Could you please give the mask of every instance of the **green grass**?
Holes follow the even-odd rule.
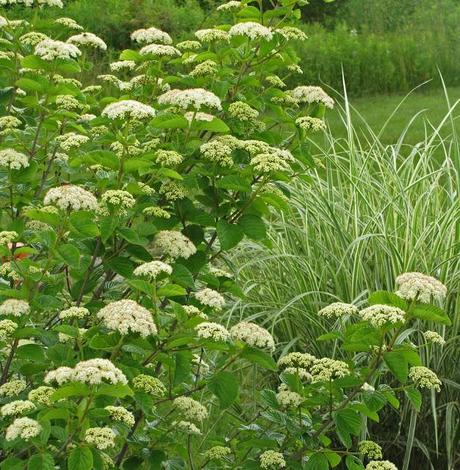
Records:
[[[444,90],[416,91],[407,95],[386,95],[357,98],[350,98],[351,116],[354,128],[360,138],[369,138],[371,129],[375,134],[379,135],[379,139],[382,144],[391,145],[395,143],[401,135],[401,130],[411,123],[404,138],[404,144],[414,145],[423,141],[426,133],[439,125],[446,115],[449,108],[448,99],[452,107],[460,97],[460,87],[447,89],[447,99]],[[327,120],[332,135],[336,138],[347,138],[347,127],[344,118],[344,101],[339,99],[337,108],[327,114]],[[456,106],[452,113],[457,133],[460,134],[460,106]],[[452,132],[452,126],[449,120],[440,130],[440,135],[447,138]],[[319,137],[314,137],[315,142],[321,143],[323,139]]]
[[[393,290],[395,277],[402,272],[417,271],[436,276],[446,283],[450,292],[446,307],[454,325],[448,328],[431,325],[413,325],[445,334],[447,345],[440,349],[421,348],[426,365],[436,371],[444,383],[442,393],[426,397],[425,404],[415,423],[406,400],[401,414],[388,412],[378,425],[368,424],[385,448],[385,454],[402,469],[410,429],[416,429],[410,468],[422,468],[427,470],[460,468],[460,453],[458,447],[460,405],[460,372],[458,368],[458,353],[460,342],[460,250],[460,200],[457,193],[460,183],[459,123],[453,119],[457,111],[446,107],[442,94],[410,96],[380,138],[368,129],[374,126],[379,129],[399,99],[395,97],[356,101],[367,121],[357,120],[354,112],[342,116],[349,125],[335,135],[327,134],[314,151],[319,167],[308,172],[308,179],[285,186],[291,193],[291,207],[288,212],[274,216],[269,227],[270,247],[247,243],[233,259],[245,288],[246,297],[230,314],[253,319],[272,330],[283,349],[309,352],[319,356],[347,357],[347,353],[316,338],[334,329],[334,325],[317,316],[318,309],[335,301],[352,302],[359,306],[365,305],[369,292],[382,289]],[[330,125],[332,129],[341,124],[333,114]],[[430,109],[415,120],[413,114],[425,108]],[[419,333],[416,328],[409,334],[415,341]],[[420,142],[416,147],[405,146],[404,142]],[[458,98],[459,90],[451,90]],[[431,128],[428,121],[439,127]]]

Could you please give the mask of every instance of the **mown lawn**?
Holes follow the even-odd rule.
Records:
[[[369,135],[369,127],[376,134],[381,133],[380,139],[383,144],[392,144],[396,142],[405,128],[410,126],[403,142],[412,145],[424,140],[426,129],[429,135],[431,130],[438,127],[448,112],[449,106],[454,107],[452,114],[457,131],[460,131],[460,103],[455,107],[456,102],[460,99],[460,87],[447,89],[448,99],[443,90],[432,90],[428,92],[414,92],[408,96],[402,95],[387,95],[359,98],[350,98],[351,115],[353,126],[358,133],[359,137]],[[333,136],[338,138],[346,136],[346,128],[344,122],[343,100],[333,111],[327,113],[327,121]],[[440,131],[441,136],[445,137],[452,133],[452,123],[449,118]]]

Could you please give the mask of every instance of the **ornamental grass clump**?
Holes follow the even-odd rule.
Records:
[[[0,18],[0,108],[2,115],[0,141],[1,224],[0,231],[0,407],[2,468],[59,468],[73,470],[116,468],[324,468],[341,462],[351,470],[362,469],[371,456],[378,463],[376,448],[357,444],[366,417],[373,420],[387,403],[395,407],[404,392],[417,403],[422,390],[438,391],[442,381],[426,367],[406,332],[428,318],[432,311],[425,301],[442,302],[442,288],[431,280],[400,279],[399,295],[371,295],[368,308],[339,302],[320,311],[321,320],[341,323],[331,337],[347,354],[346,358],[315,357],[310,350],[297,350],[295,341],[282,348],[270,325],[249,318],[227,323],[221,317],[243,293],[224,256],[244,239],[265,242],[267,221],[289,204],[287,184],[314,165],[307,148],[307,135],[322,130],[326,110],[334,105],[333,99],[313,83],[290,90],[287,84],[300,68],[293,44],[308,39],[296,26],[301,1],[282,1],[265,11],[248,1],[226,3],[216,10],[216,27],[198,30],[192,39],[179,43],[153,24],[132,33],[132,49],[124,50],[105,73],[90,79],[83,71],[90,70],[106,50],[105,42],[64,15],[49,27],[46,22],[16,22]],[[49,8],[63,6],[58,0],[16,2],[20,7]],[[448,322],[438,305],[435,318]],[[441,344],[438,337],[426,334],[426,341]]]

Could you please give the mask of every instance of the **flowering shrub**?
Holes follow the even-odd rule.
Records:
[[[124,51],[110,67],[113,74],[99,75],[97,84],[78,81],[106,48],[104,41],[64,16],[49,30],[37,31],[33,24],[0,17],[1,106],[0,135],[1,220],[0,357],[1,469],[27,469],[184,468],[288,468],[327,469],[343,462],[349,470],[396,468],[384,459],[380,445],[367,439],[362,417],[378,421],[378,412],[387,404],[397,409],[402,392],[419,408],[422,389],[440,390],[441,381],[424,365],[408,334],[426,322],[450,323],[442,309],[428,302],[441,302],[446,293],[442,283],[414,272],[398,277],[398,294],[381,292],[371,295],[367,309],[339,302],[318,312],[330,321],[333,332],[319,339],[334,341],[341,358],[317,358],[304,351],[276,353],[276,342],[268,330],[248,321],[222,326],[218,314],[241,292],[221,257],[245,237],[263,242],[267,215],[286,206],[289,197],[284,184],[302,173],[310,162],[305,134],[324,129],[323,114],[334,102],[320,87],[306,85],[287,90],[286,79],[302,72],[291,43],[305,40],[305,34],[294,26],[300,1],[286,0],[264,12],[249,1],[231,1],[217,8],[218,27],[197,31],[194,39],[175,44],[168,34],[152,26],[132,33],[133,49]],[[18,2],[30,7],[62,6],[58,0]],[[443,336],[429,329],[423,338],[441,348]]]

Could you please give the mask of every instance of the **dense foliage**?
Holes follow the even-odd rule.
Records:
[[[286,183],[303,176],[314,163],[307,148],[307,135],[324,130],[323,113],[335,103],[321,88],[308,84],[289,89],[285,83],[293,74],[302,75],[294,45],[305,41],[305,34],[295,26],[300,15],[296,0],[284,0],[264,11],[258,1],[230,2],[218,7],[218,26],[197,31],[192,39],[173,44],[170,34],[153,27],[132,32],[133,49],[125,50],[96,83],[80,83],[80,72],[100,60],[107,43],[66,16],[56,20],[51,29],[40,29],[40,8],[61,7],[61,0],[27,0],[19,6],[35,8],[31,23],[0,16],[1,107],[0,177],[2,186],[1,213],[0,361],[1,469],[48,469],[160,468],[325,469],[340,466],[349,470],[394,470],[396,466],[384,458],[380,444],[372,441],[365,420],[379,421],[379,413],[388,406],[397,410],[404,395],[418,411],[424,389],[439,392],[441,383],[417,349],[427,341],[437,348],[445,341],[437,331],[425,331],[427,320],[447,327],[451,323],[441,306],[447,293],[443,283],[417,272],[397,277],[398,292],[373,292],[366,307],[336,301],[317,313],[335,325],[334,331],[319,338],[334,345],[326,357],[315,357],[308,348],[298,351],[293,343],[280,351],[272,334],[258,324],[245,320],[222,325],[220,314],[242,293],[238,281],[229,273],[222,257],[244,239],[266,242],[266,220],[290,204]],[[423,332],[421,345],[408,340],[413,328]]]

